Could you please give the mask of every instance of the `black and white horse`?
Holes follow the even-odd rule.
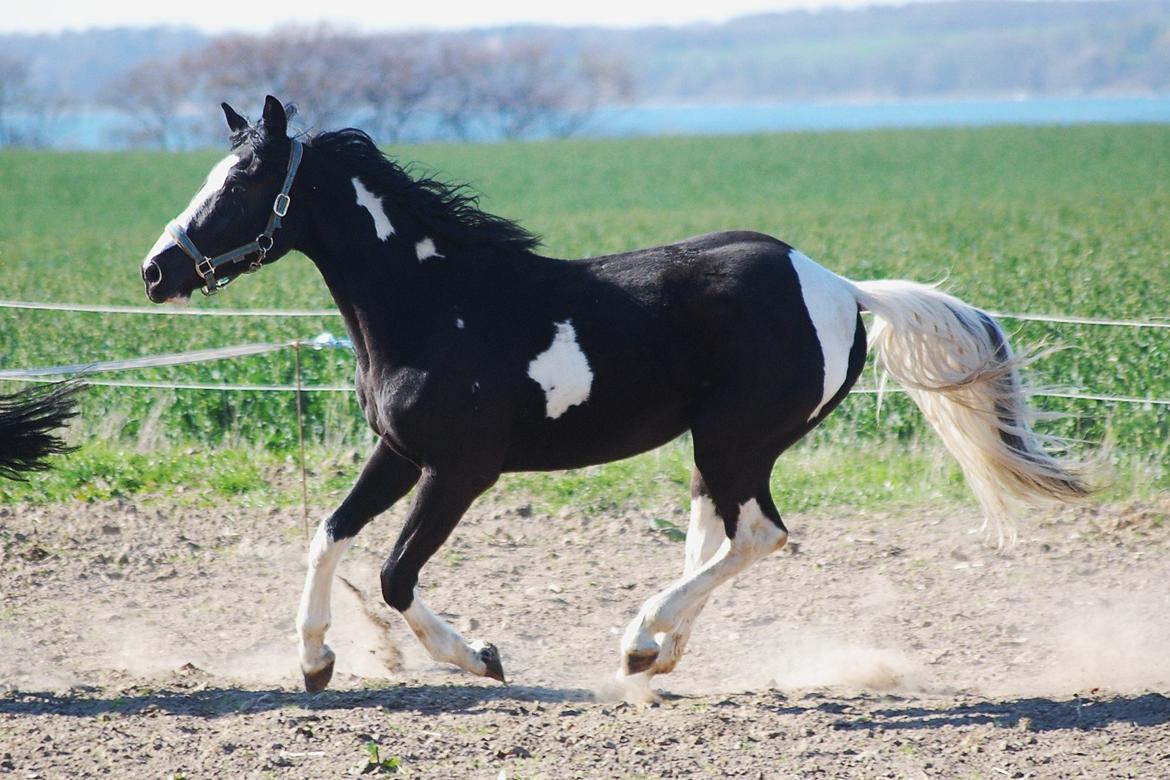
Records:
[[[64,443],[54,432],[76,415],[76,396],[82,386],[76,383],[64,383],[46,387],[32,387],[10,395],[0,395],[0,477],[21,480],[25,479],[28,472],[47,469],[49,456],[69,452],[72,448]]]
[[[271,96],[255,126],[224,104],[233,151],[215,167],[197,196],[148,253],[141,268],[148,296],[155,303],[186,299],[198,288],[208,292],[295,249],[315,262],[344,318],[357,355],[357,399],[380,442],[348,496],[315,532],[298,619],[301,667],[308,690],[321,690],[331,677],[335,654],[323,642],[330,619],[330,584],[342,553],[364,525],[415,487],[415,497],[400,536],[380,575],[384,599],[398,610],[433,658],[500,681],[505,677],[494,645],[468,641],[424,604],[417,590],[419,570],[444,542],[471,503],[506,471],[569,469],[619,459],[656,447],[690,429],[694,447],[691,513],[681,577],[645,603],[621,639],[621,675],[671,672],[681,657],[693,624],[713,589],[786,543],[787,532],[768,489],[775,459],[825,418],[851,390],[868,352],[861,311],[877,316],[871,340],[884,367],[907,388],[957,459],[989,515],[1002,516],[1011,500],[1070,500],[1086,493],[1076,469],[1048,453],[1029,425],[1030,413],[1014,357],[998,324],[985,313],[930,287],[904,281],[853,282],[836,275],[776,238],[752,232],[719,232],[656,248],[570,262],[538,256],[535,237],[510,221],[483,213],[465,192],[428,178],[412,178],[358,129],[325,132],[303,141],[288,136],[286,110]]]

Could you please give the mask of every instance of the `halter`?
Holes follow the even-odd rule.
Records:
[[[251,273],[260,269],[268,251],[272,249],[274,243],[273,235],[281,226],[283,217],[287,214],[291,201],[289,194],[303,154],[302,142],[290,138],[290,154],[287,171],[282,188],[275,198],[265,230],[251,242],[210,258],[203,255],[186,232],[185,228],[174,220],[167,224],[166,230],[181,250],[194,260],[196,273],[205,281],[201,291],[209,297],[237,277],[231,276],[219,281],[216,277],[216,268],[256,255],[241,273]]]

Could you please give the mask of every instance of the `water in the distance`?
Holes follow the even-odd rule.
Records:
[[[670,134],[720,134],[1001,125],[1062,125],[1100,123],[1170,123],[1170,96],[1151,97],[1089,97],[982,100],[920,100],[862,103],[823,103],[819,102],[717,105],[604,107],[598,110],[576,134],[593,137],[619,137]],[[125,116],[105,109],[42,120],[35,129],[41,145],[68,149],[97,150],[126,148],[134,126]],[[176,149],[209,145],[190,136],[170,139]],[[497,140],[484,122],[471,140],[484,141]],[[418,130],[403,141],[434,140],[435,136]],[[416,125],[421,128],[428,123],[423,116]],[[210,121],[219,121],[218,112]]]

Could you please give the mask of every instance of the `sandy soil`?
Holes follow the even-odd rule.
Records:
[[[680,508],[544,516],[513,500],[492,499],[475,508],[422,575],[428,601],[468,636],[498,644],[510,682],[507,687],[437,666],[422,653],[402,622],[377,600],[377,571],[402,520],[399,507],[367,528],[342,565],[330,640],[339,657],[332,689],[314,697],[300,692],[293,625],[307,542],[298,511],[147,509],[128,503],[0,508],[0,773],[21,777],[336,777],[363,773],[475,778],[666,777],[1170,777],[1170,498],[1145,505],[1083,509],[1035,516],[1021,523],[1021,542],[1005,555],[983,547],[974,510],[932,507],[788,517],[791,545],[716,594],[699,623],[687,656],[673,675],[657,678],[658,700],[644,701],[612,684],[620,632],[642,601],[681,572],[682,546],[651,526],[656,519],[686,525]]]

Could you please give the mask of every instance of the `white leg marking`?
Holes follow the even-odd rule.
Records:
[[[376,234],[379,239],[384,241],[395,234],[395,230],[385,211],[382,199],[366,188],[358,177],[353,177],[352,182],[356,195],[356,203],[368,212],[373,220]]]
[[[686,541],[684,576],[689,577],[693,575],[725,546],[729,544],[722,519],[717,515],[713,502],[709,497],[701,495],[692,499],[690,521]],[[695,603],[681,618],[674,631],[656,634],[656,639],[660,646],[659,656],[652,669],[652,674],[669,673],[681,659],[697,618],[705,606],[708,599],[704,598]]]
[[[298,613],[297,624],[300,637],[300,658],[302,669],[305,673],[313,673],[321,670],[333,660],[333,653],[324,643],[325,634],[330,624],[331,616],[330,602],[333,578],[342,555],[352,542],[352,538],[335,541],[330,538],[326,526],[326,521],[322,520],[310,545],[308,557],[308,570]]]
[[[692,498],[689,525],[686,538],[684,575],[690,577],[715,554],[721,545],[727,542],[726,531],[722,519],[718,516],[712,498],[702,495]]]
[[[425,237],[416,244],[416,255],[420,263],[432,258],[441,258],[445,257],[443,254],[439,253],[432,239],[428,237]]]
[[[217,163],[209,173],[203,185],[182,213],[177,216],[174,221],[181,225],[184,229],[188,229],[200,210],[222,190],[232,169],[241,159],[232,153]],[[148,252],[143,262],[143,268],[155,257],[176,243],[165,230]]]
[[[788,255],[798,277],[804,302],[820,343],[824,366],[824,388],[822,400],[807,419],[812,420],[843,385],[847,373],[849,356],[854,340],[858,313],[856,299],[840,278],[793,248]]]
[[[430,655],[435,661],[453,664],[473,674],[484,676],[487,669],[486,664],[479,658],[479,650],[483,647],[482,643],[469,643],[449,624],[430,610],[422,600],[416,587],[410,607],[401,613],[413,632]]]
[[[705,601],[716,588],[760,559],[784,545],[788,535],[764,516],[755,498],[740,506],[735,538],[719,547],[718,552],[697,571],[647,600],[636,617],[625,630],[622,642],[623,653],[652,651],[658,653],[661,649],[655,634],[677,635],[684,620],[694,618]],[[664,666],[672,666],[678,659],[663,658]],[[650,671],[655,674],[659,668],[656,664]]]
[[[534,358],[529,364],[528,375],[541,386],[546,398],[546,416],[555,420],[572,406],[584,403],[589,399],[593,377],[593,373],[586,357],[577,342],[575,331],[570,320],[555,324],[556,332],[549,348]]]

